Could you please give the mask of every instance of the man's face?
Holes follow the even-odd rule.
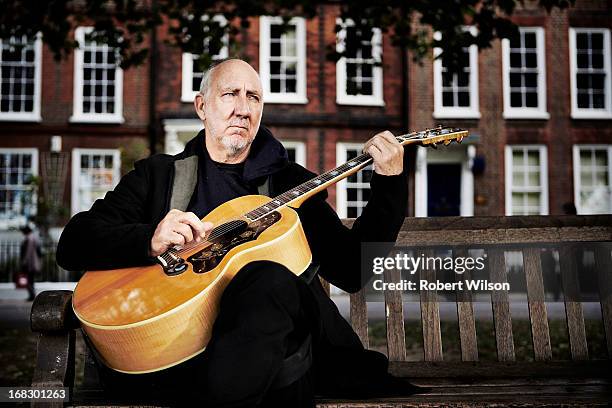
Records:
[[[222,151],[229,157],[235,157],[249,148],[259,128],[263,109],[262,90],[261,83],[255,70],[244,61],[230,60],[219,65],[212,73],[209,90],[204,97],[196,97],[196,109],[200,117],[204,122],[207,139],[207,146],[212,143],[209,147],[217,151]]]

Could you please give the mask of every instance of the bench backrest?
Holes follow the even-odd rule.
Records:
[[[541,249],[545,247],[558,249],[560,272],[564,297],[568,335],[572,361],[589,360],[582,304],[579,300],[577,257],[578,251],[593,251],[608,357],[612,356],[612,262],[611,258],[612,216],[522,216],[518,217],[472,217],[408,218],[403,225],[396,246],[418,248],[418,253],[433,254],[435,250],[451,250],[454,256],[467,254],[468,249],[483,249],[487,254],[489,281],[503,283],[508,281],[505,254],[508,250],[522,251],[534,360],[544,362],[552,361],[552,351],[542,273]],[[439,299],[436,291],[420,291],[421,317],[425,362],[439,362],[444,361],[440,323]],[[508,291],[493,291],[491,302],[498,362],[511,362],[516,361]],[[399,362],[406,361],[404,322],[405,318],[401,291],[393,290],[384,292],[387,335],[387,348],[389,360]],[[474,311],[471,291],[463,290],[456,293],[457,316],[462,362],[472,362],[479,360]],[[368,324],[365,291],[350,295],[350,322],[366,348],[368,346]],[[384,282],[400,282],[400,270],[391,270],[384,273]],[[421,270],[421,279],[435,280],[436,270]],[[460,278],[469,280],[469,271]],[[350,225],[353,220],[346,220],[345,224]]]

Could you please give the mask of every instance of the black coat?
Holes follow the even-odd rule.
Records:
[[[90,210],[75,215],[66,226],[61,236],[57,250],[57,264],[69,270],[109,269],[154,263],[149,254],[150,241],[157,225],[172,207],[178,204],[184,210],[197,189],[193,183],[181,187],[191,192],[185,197],[176,199],[179,181],[175,176],[180,164],[188,162],[196,163],[197,145],[205,140],[203,131],[188,143],[184,151],[174,156],[159,154],[137,162],[134,169],[123,177],[113,191],[108,192],[104,198],[96,201]],[[361,275],[360,256],[362,242],[394,242],[404,219],[407,202],[407,179],[405,173],[398,176],[382,176],[374,173],[371,182],[371,198],[351,229],[344,226],[334,210],[326,201],[327,192],[323,191],[308,200],[297,210],[313,255],[313,262],[320,265],[319,274],[334,285],[351,293],[359,290],[365,283]],[[318,302],[321,316],[324,341],[327,345],[326,358],[335,373],[340,369],[345,375],[335,376],[334,383],[351,384],[357,387],[368,385],[381,370],[386,371],[386,359],[375,353],[364,351],[359,339],[324,291],[318,279],[312,279],[310,286]],[[263,126],[256,137],[245,165],[245,179],[251,180],[256,184],[269,177],[270,196],[277,196],[316,175],[297,164],[287,161],[285,151]]]

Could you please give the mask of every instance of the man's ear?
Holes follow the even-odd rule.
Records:
[[[205,100],[202,94],[198,93],[197,93],[194,100],[194,105],[196,113],[200,119],[204,121],[206,116],[205,113]]]

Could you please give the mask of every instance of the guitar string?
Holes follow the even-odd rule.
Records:
[[[349,170],[359,166],[365,167],[372,158],[369,154],[364,153],[331,170],[301,184],[273,198],[266,203],[250,211],[242,216],[253,222],[288,204],[292,200],[321,185],[316,183],[313,187],[307,185],[315,182],[313,180],[319,180],[327,177],[332,176],[329,180],[325,180],[321,184],[330,181]],[[417,139],[423,135],[433,131],[436,133],[433,137],[443,135],[440,131],[448,130],[452,133],[456,129],[452,128],[435,128],[396,136],[396,140],[400,142]],[[212,243],[209,238],[203,241],[191,243],[176,250],[177,254],[183,254],[197,247]],[[226,225],[236,221],[247,221],[241,220],[231,220],[223,224],[227,226],[216,231],[214,229],[210,232],[217,232],[215,238],[219,238],[232,231],[234,227]],[[276,201],[282,203],[276,206],[269,204]],[[270,210],[264,210],[265,206],[273,208]],[[292,197],[290,193],[294,193],[298,192],[298,194]],[[251,214],[258,218],[252,220]],[[257,213],[263,210],[263,214]],[[349,164],[357,162],[356,164]]]

